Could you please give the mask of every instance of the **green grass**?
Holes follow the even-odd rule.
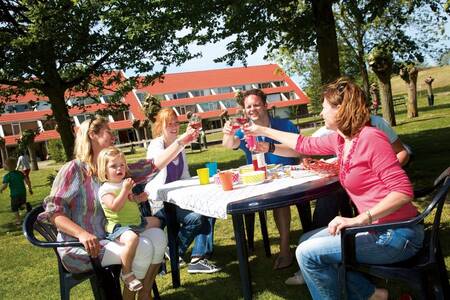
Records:
[[[56,259],[52,250],[37,248],[28,243],[23,236],[20,228],[14,225],[14,219],[10,211],[9,195],[6,190],[0,197],[0,264],[2,268],[0,275],[0,299],[59,299],[59,291]],[[436,104],[434,108],[427,108],[423,96],[419,102],[419,117],[414,119],[406,119],[404,111],[399,111],[397,117],[398,125],[395,129],[400,135],[402,140],[413,147],[415,156],[412,164],[407,171],[416,186],[428,185],[446,167],[450,165],[450,141],[449,137],[450,127],[450,96],[446,93],[436,94]],[[231,219],[226,220],[218,220],[215,231],[215,245],[214,262],[223,268],[223,272],[211,275],[188,275],[185,268],[181,269],[182,288],[171,289],[171,274],[156,279],[163,299],[241,299],[240,281]],[[255,237],[255,252],[250,258],[254,294],[256,299],[288,299],[309,298],[309,294],[305,286],[299,287],[286,287],[282,282],[296,271],[296,266],[280,271],[272,272],[272,259],[265,257],[258,222],[256,222]],[[220,170],[235,167],[244,163],[243,152],[226,150],[217,144],[201,152],[187,152],[191,173],[208,161],[218,161]],[[47,176],[59,169],[61,165],[51,164],[38,171],[30,172],[35,194],[28,198],[33,205],[38,205],[48,193]],[[448,272],[450,272],[450,208],[447,204],[443,213],[442,245]],[[291,241],[292,249],[296,246],[301,230],[297,213],[292,208]],[[276,254],[278,250],[277,230],[270,212],[268,222],[272,253]],[[72,291],[72,299],[92,299],[89,283],[85,283]],[[128,156],[128,160],[132,161],[146,156],[143,148],[137,148],[137,153]],[[407,291],[407,288],[400,289],[396,284],[393,288],[394,295]],[[418,206],[423,208],[424,202],[416,202]],[[0,171],[0,176],[4,175],[5,171]]]

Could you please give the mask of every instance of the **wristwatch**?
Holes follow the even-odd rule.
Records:
[[[270,153],[274,153],[275,149],[275,144],[273,142],[269,142],[269,147],[268,152]]]

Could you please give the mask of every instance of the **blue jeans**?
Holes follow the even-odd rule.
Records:
[[[296,256],[300,269],[313,299],[338,299],[340,294],[338,275],[338,265],[341,261],[341,235],[331,236],[326,227],[308,232],[300,238],[300,243],[296,250]],[[408,259],[417,253],[422,246],[424,235],[423,225],[416,225],[412,227],[395,229],[382,232],[362,233],[356,235],[356,260],[359,262],[377,264],[386,264],[393,263]],[[355,272],[347,272],[347,288],[349,299],[367,299],[375,292],[375,287],[363,274]]]
[[[202,258],[207,256],[209,257],[213,254],[213,250],[214,227],[216,220],[215,218],[208,217],[208,222],[210,225],[210,231],[206,234],[200,234],[196,236],[191,256],[194,257],[202,257]]]
[[[177,206],[176,209],[177,218],[177,222],[181,224],[180,230],[178,234],[179,256],[183,257],[185,253],[189,246],[197,235],[202,233],[206,234],[210,232],[210,225],[206,217],[197,213],[188,210],[182,209]],[[165,210],[161,209],[154,215],[161,220],[161,228],[164,228],[166,225],[166,217]]]

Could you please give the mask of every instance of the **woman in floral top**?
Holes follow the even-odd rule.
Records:
[[[274,152],[282,155],[289,151],[285,147],[293,148],[299,153],[310,155],[337,155],[340,169],[339,174],[340,182],[359,211],[358,215],[352,218],[336,217],[329,223],[328,227],[309,232],[301,237],[296,254],[303,278],[307,285],[313,299],[338,299],[340,293],[339,289],[337,264],[341,262],[341,242],[339,234],[342,228],[367,224],[409,220],[416,216],[418,212],[411,202],[413,198],[412,186],[405,172],[401,167],[387,138],[383,132],[369,125],[370,116],[363,91],[356,85],[343,77],[326,87],[323,93],[323,109],[321,113],[327,128],[336,132],[325,137],[307,137],[255,125],[247,125],[246,134],[261,135],[280,141],[283,145],[277,145]],[[369,232],[356,236],[357,251],[356,257],[359,262],[378,264],[393,263],[411,258],[422,246],[424,232],[422,224],[409,227],[379,232]],[[388,299],[388,291],[376,287],[360,273],[352,272],[348,274],[347,288],[351,299]]]
[[[102,265],[120,264],[120,258],[121,244],[105,240],[105,217],[98,198],[98,190],[100,186],[97,176],[97,157],[101,149],[111,146],[114,142],[115,138],[111,131],[107,120],[101,117],[83,122],[78,130],[75,145],[75,159],[65,164],[56,177],[49,196],[45,198],[44,203],[45,212],[39,218],[46,219],[54,223],[58,230],[58,241],[68,241],[79,240],[85,248],[69,247],[57,248],[63,264],[70,272],[79,273],[92,269],[89,256],[101,258]],[[138,299],[148,299],[153,282],[163,258],[167,242],[164,232],[158,228],[151,228],[142,233],[140,241],[132,268],[137,278],[144,278],[143,282],[144,288],[138,292]],[[179,137],[178,142],[167,148],[164,153],[154,160],[142,160],[134,164],[129,164],[130,174],[136,183],[146,182],[152,178],[159,169],[163,168],[184,149],[184,146],[198,136],[198,132],[188,127],[187,132]],[[124,288],[124,299],[134,299],[136,294]],[[147,195],[144,193],[135,197],[129,201],[146,199]]]

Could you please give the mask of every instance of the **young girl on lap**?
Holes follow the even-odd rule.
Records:
[[[114,147],[109,147],[104,149],[99,153],[98,160],[98,177],[103,183],[99,190],[99,197],[107,220],[106,229],[108,239],[114,241],[124,244],[126,249],[121,253],[122,269],[122,279],[130,291],[139,291],[143,286],[141,282],[135,276],[131,269],[132,264],[139,239],[139,234],[145,230],[152,227],[159,227],[159,220],[155,217],[141,217],[138,205],[134,200],[130,200],[129,197],[135,184],[131,178],[126,178],[128,169],[124,154],[118,149]]]

